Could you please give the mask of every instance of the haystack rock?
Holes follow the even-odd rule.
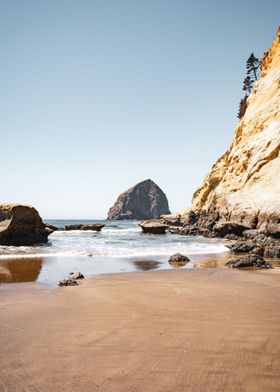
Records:
[[[15,204],[4,204],[0,206],[0,245],[14,245],[18,246],[25,245],[31,245],[37,243],[42,243],[47,242],[48,236],[53,231],[44,224],[36,209],[30,206]]]
[[[277,36],[270,49],[264,54],[259,78],[256,82],[248,99],[248,106],[244,115],[237,126],[231,146],[226,153],[217,160],[201,186],[194,194],[192,202],[191,213],[187,210],[183,213],[186,224],[191,223],[211,230],[217,222],[233,222],[244,225],[244,230],[249,228],[268,233],[273,228],[274,234],[280,233],[280,161],[279,157],[280,145],[280,27]]]
[[[163,214],[170,214],[167,197],[164,193],[152,180],[148,179],[132,187],[120,195],[114,205],[110,208],[107,219],[115,219],[120,220],[129,219],[133,220],[150,219],[154,219],[158,218]]]

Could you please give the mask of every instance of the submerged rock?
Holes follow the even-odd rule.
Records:
[[[152,220],[147,220],[145,221],[141,221],[139,224],[139,225],[144,233],[159,234],[166,234],[166,231],[169,227],[169,225],[161,223],[160,221]]]
[[[271,268],[271,265],[264,260],[261,256],[255,254],[251,254],[237,259],[236,260],[232,260],[226,263],[226,265],[230,268],[243,268],[250,267],[267,268]]]
[[[152,219],[157,219],[163,214],[170,214],[167,197],[164,193],[152,180],[148,179],[137,184],[121,194],[115,203],[110,209],[108,213],[108,219],[113,219],[122,220],[127,219],[131,220]]]
[[[44,243],[48,241],[48,237],[53,231],[52,229],[44,224],[37,210],[30,206],[15,204],[5,204],[0,206],[0,244],[3,245],[28,246],[37,243]]]

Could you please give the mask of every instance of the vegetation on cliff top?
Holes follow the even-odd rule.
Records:
[[[238,118],[241,119],[244,115],[246,111],[247,107],[247,102],[248,96],[251,92],[254,84],[258,77],[259,70],[261,65],[261,61],[256,57],[255,56],[253,52],[249,57],[246,62],[246,70],[247,68],[246,76],[243,82],[243,89],[246,93],[244,97],[240,100],[238,114]]]

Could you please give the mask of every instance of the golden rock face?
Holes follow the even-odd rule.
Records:
[[[206,177],[202,185],[193,195],[192,210],[207,210],[214,207],[219,210],[220,215],[228,219],[238,215],[242,211],[246,211],[250,214],[280,214],[280,161],[279,157],[280,145],[280,27],[271,48],[264,55],[260,77],[256,82],[248,100],[248,106],[245,114],[237,126],[232,144],[227,152],[217,160],[211,171]]]

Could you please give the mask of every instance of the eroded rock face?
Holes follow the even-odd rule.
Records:
[[[264,230],[268,227],[272,236],[279,237],[280,219],[280,161],[279,157],[280,145],[280,28],[276,38],[271,47],[264,55],[260,77],[254,86],[253,90],[248,99],[248,106],[245,114],[237,126],[232,144],[227,152],[217,161],[199,189],[194,194],[192,202],[192,210],[198,213],[210,213],[216,215],[215,220],[230,221],[243,224],[251,229]]]
[[[30,206],[14,204],[5,204],[0,206],[0,245],[14,245],[18,246],[25,245],[31,245],[37,243],[42,243],[47,242],[49,233],[50,235],[53,231],[44,224],[36,209]]]
[[[108,219],[113,219],[122,220],[126,219],[137,220],[154,219],[158,218],[163,214],[170,214],[167,197],[164,193],[152,180],[149,179],[139,183],[126,191],[119,196],[113,207],[111,207],[108,213]]]

